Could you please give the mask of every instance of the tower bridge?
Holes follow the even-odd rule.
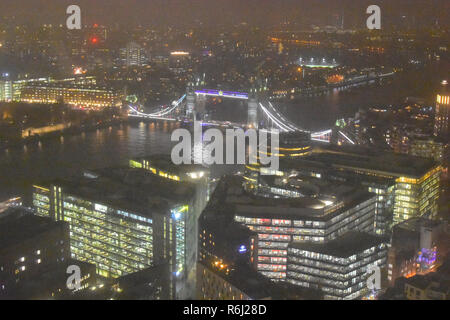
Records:
[[[212,121],[208,121],[203,123],[215,126],[230,126],[263,130],[269,130],[276,129],[282,132],[300,132],[311,133],[311,140],[326,142],[330,142],[332,130],[326,130],[318,132],[311,132],[303,129],[294,124],[283,115],[279,111],[270,101],[259,99],[254,89],[248,93],[231,91],[227,91],[216,89],[201,89],[195,90],[192,86],[188,86],[185,94],[179,100],[175,101],[168,107],[152,113],[144,113],[138,110],[136,106],[129,104],[129,117],[148,119],[174,121],[195,121],[199,109],[204,108],[205,102],[205,97],[220,97],[247,101],[247,123],[231,124],[230,122]],[[261,122],[265,125],[260,126]]]

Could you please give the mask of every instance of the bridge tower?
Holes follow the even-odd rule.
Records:
[[[205,114],[206,110],[206,96],[204,95],[196,95],[196,99],[195,106],[197,113],[198,114]]]
[[[258,111],[257,113],[258,107],[258,102],[256,94],[256,89],[252,88],[249,93],[248,100],[248,127],[251,128],[258,129]]]
[[[193,87],[192,83],[189,83],[187,88],[186,95],[186,116],[195,120],[195,104],[196,98],[195,91]]]

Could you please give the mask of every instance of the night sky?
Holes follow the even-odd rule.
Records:
[[[146,25],[161,26],[169,25],[180,26],[198,25],[199,21],[206,25],[223,25],[247,22],[261,26],[271,26],[287,21],[294,21],[300,25],[308,26],[312,24],[321,25],[333,24],[344,13],[346,27],[357,27],[364,23],[366,18],[365,10],[369,4],[378,4],[382,9],[382,16],[387,24],[402,19],[410,19],[416,24],[421,26],[439,23],[443,26],[448,26],[450,19],[449,15],[450,1],[446,0],[81,0],[1,0],[0,5],[0,17],[15,16],[18,23],[26,22],[43,23],[64,23],[66,17],[65,10],[69,4],[77,4],[81,6],[84,19],[84,23],[119,24],[127,23],[131,25],[138,23]]]

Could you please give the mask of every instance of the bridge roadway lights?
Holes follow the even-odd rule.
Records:
[[[226,91],[218,90],[207,89],[199,90],[195,91],[192,85],[188,85],[186,92],[186,117],[195,119],[196,112],[204,112],[205,106],[205,96],[217,96],[221,97],[237,99],[242,100],[247,100],[248,106],[248,120],[247,124],[249,128],[258,129],[258,103],[255,91],[251,90],[250,94],[239,92]]]

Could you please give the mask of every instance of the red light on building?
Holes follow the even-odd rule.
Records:
[[[96,37],[92,37],[90,40],[91,43],[93,44],[97,44],[99,41],[100,40]]]

